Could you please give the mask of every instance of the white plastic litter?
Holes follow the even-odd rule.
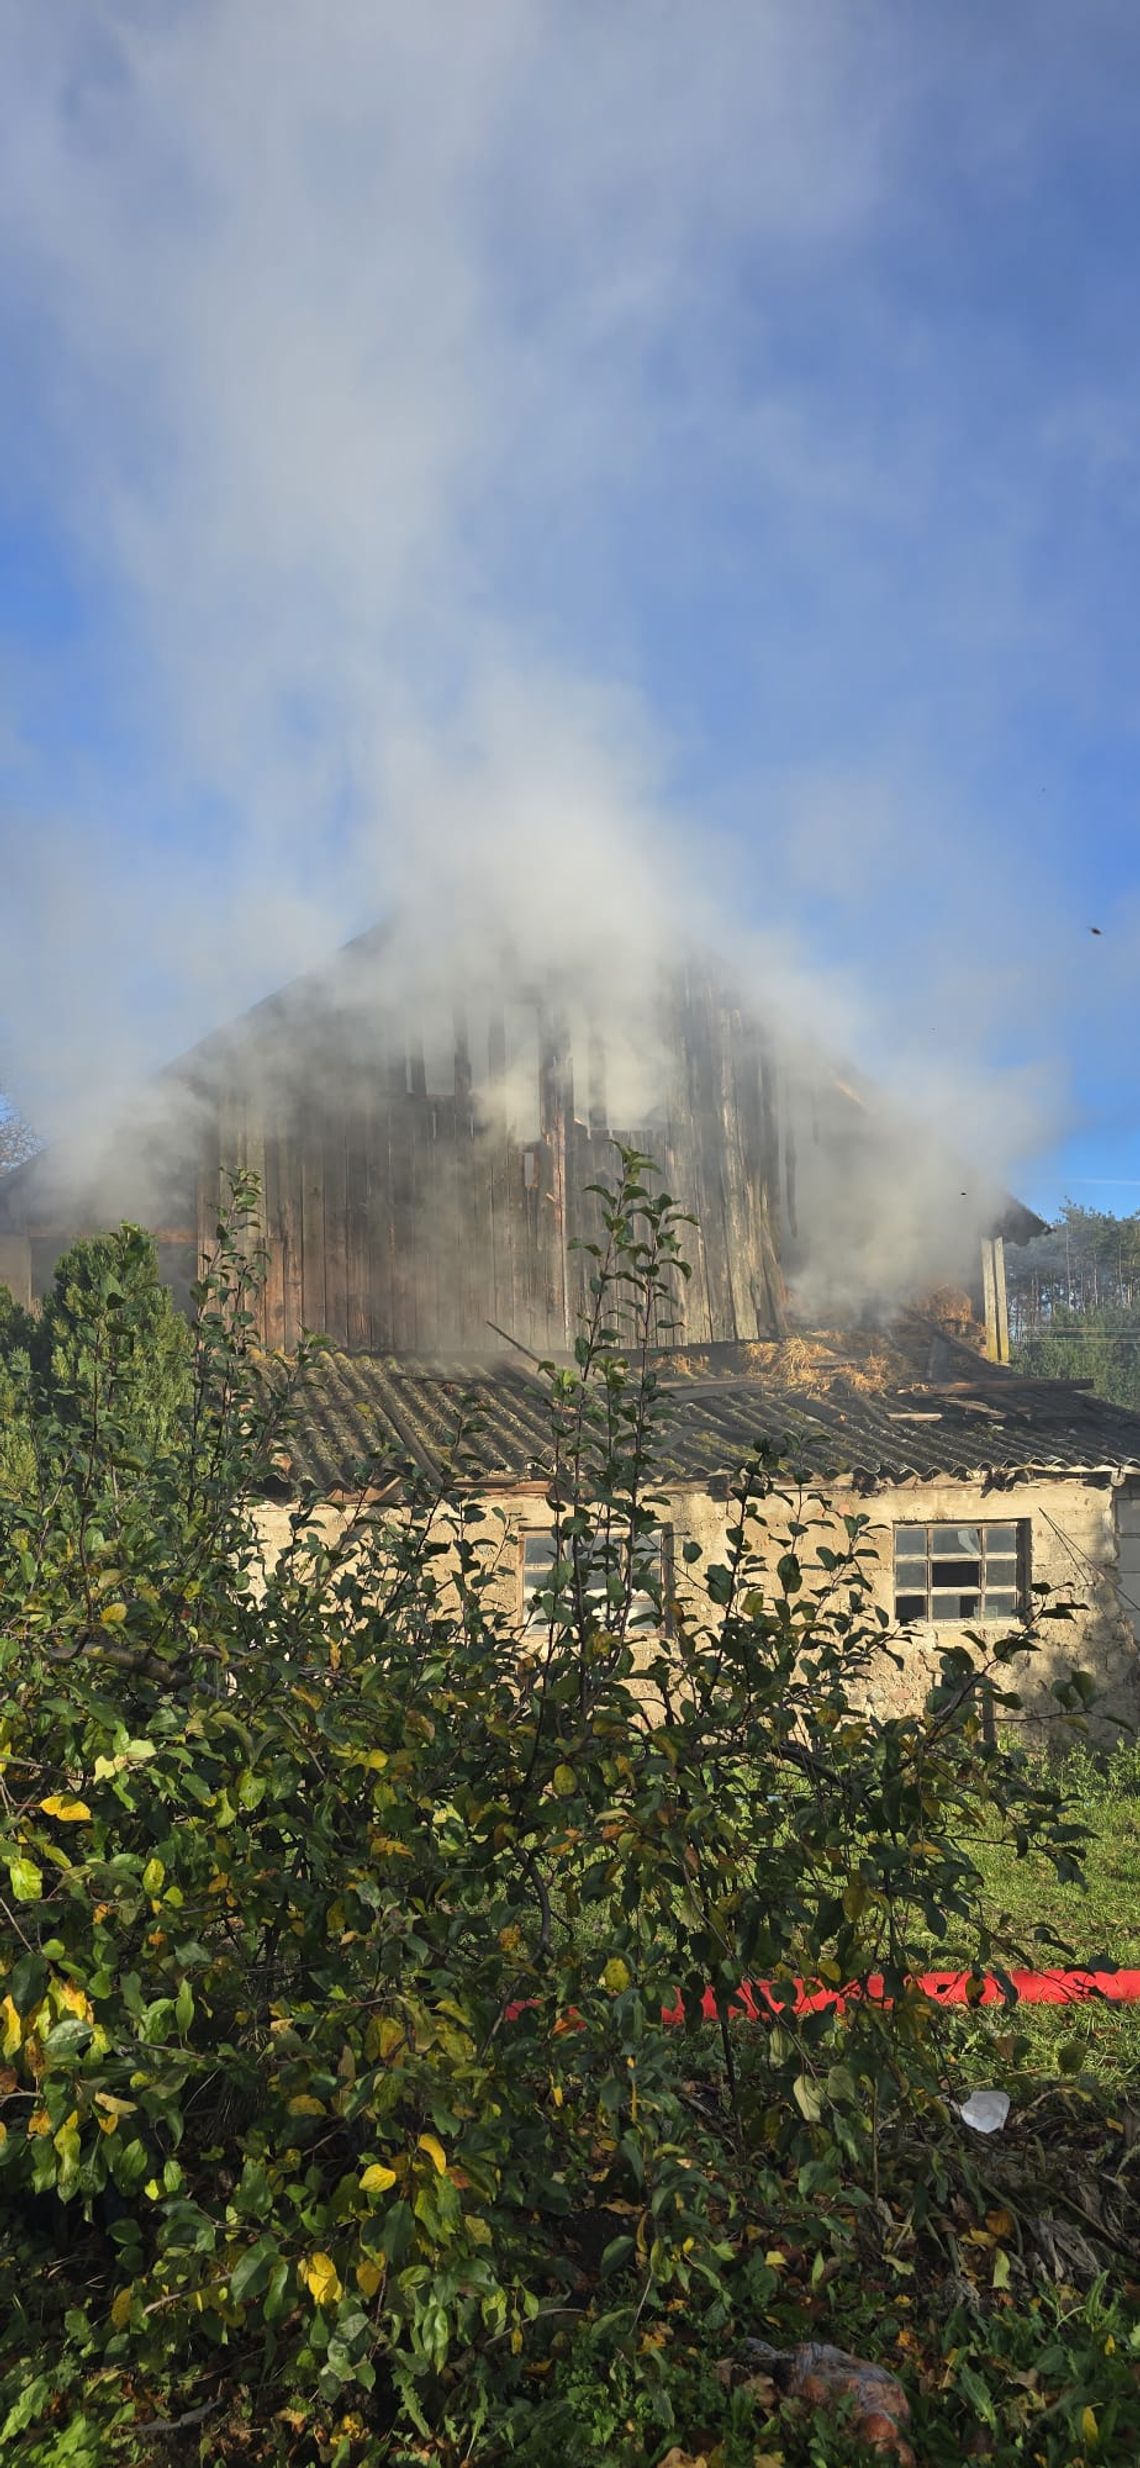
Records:
[[[1010,2095],[1000,2090],[976,2090],[962,2103],[953,2103],[965,2123],[979,2133],[988,2134],[1000,2131],[1006,2123],[1011,2107]]]

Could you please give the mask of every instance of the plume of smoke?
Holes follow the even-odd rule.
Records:
[[[807,1083],[829,1052],[864,1045],[874,1017],[850,980],[815,971],[773,924],[747,925],[766,905],[670,792],[672,745],[636,690],[597,682],[634,666],[619,628],[601,639],[596,670],[532,628],[517,562],[580,527],[594,537],[661,425],[658,356],[682,309],[714,364],[717,317],[745,252],[845,247],[873,213],[914,68],[883,30],[861,44],[840,0],[801,9],[734,1],[711,22],[669,5],[646,21],[522,0],[420,19],[391,0],[343,0],[334,27],[300,4],[141,11],[129,0],[40,12],[5,9],[10,105],[0,210],[20,245],[0,276],[0,307],[23,338],[10,423],[18,471],[99,582],[107,637],[93,685],[132,761],[102,767],[87,744],[72,755],[68,812],[46,804],[33,753],[13,723],[21,798],[6,820],[0,944],[9,1035],[22,1031],[15,1090],[45,1131],[83,1131],[92,1207],[106,1196],[98,1138],[157,1062],[382,914],[395,922],[383,955],[384,1003],[427,1022],[513,987],[605,1024],[615,1114],[651,1112],[665,1072],[657,1007],[662,973],[690,944],[717,947]],[[868,1294],[915,1281],[938,1242],[942,1164],[905,1118],[882,1115],[865,1164],[817,1192],[817,1293]],[[981,1109],[968,1101],[952,1138],[977,1153]],[[699,350],[674,419],[700,413]],[[172,1078],[144,1102],[174,1109]]]

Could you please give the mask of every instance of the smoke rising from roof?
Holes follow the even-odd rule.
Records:
[[[125,1089],[173,1053],[382,914],[399,920],[388,963],[394,997],[431,1009],[452,981],[538,970],[604,1019],[624,1069],[654,1081],[653,998],[662,967],[688,942],[714,947],[796,1052],[881,1049],[890,1008],[850,976],[816,969],[768,913],[757,846],[742,880],[739,842],[710,832],[681,789],[686,753],[644,695],[618,577],[621,507],[641,476],[715,443],[722,340],[745,265],[795,268],[846,252],[873,224],[921,74],[905,43],[835,4],[615,13],[519,0],[419,14],[384,0],[341,0],[333,18],[297,4],[140,8],[130,0],[4,13],[10,98],[0,209],[11,235],[1,305],[21,341],[11,422],[21,484],[52,510],[62,559],[103,611],[66,760],[67,806],[46,806],[25,693],[9,717],[16,795],[6,818],[0,1000],[15,1094],[46,1132],[114,1120]],[[1038,1092],[925,1066],[912,1095],[988,1184],[1039,1126]],[[904,1122],[876,1162],[869,1250],[878,1282],[914,1279],[931,1214],[929,1148]],[[850,1257],[851,1235],[821,1207],[820,1259]],[[794,440],[768,431],[794,485]]]

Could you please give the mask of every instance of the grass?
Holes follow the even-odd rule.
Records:
[[[1027,1945],[1036,1926],[1050,1925],[1082,1964],[1104,1955],[1121,1967],[1140,1968],[1140,1746],[1118,1747],[1102,1765],[1084,1752],[1074,1752],[1065,1770],[1072,1797],[1072,1815],[1090,1830],[1084,1855],[1085,1885],[1060,1884],[1046,1862],[1033,1855],[1019,1861],[1004,1850],[984,1850],[979,1860],[994,1909],[1006,1913]]]
[[[1047,1861],[1032,1854],[1020,1861],[1004,1848],[985,1848],[978,1854],[992,1913],[1008,1925],[1034,1969],[1064,1966],[1140,1968],[1140,1746],[1127,1744],[1099,1762],[1081,1751],[1073,1754],[1066,1769],[1074,1818],[1088,1828],[1084,1885],[1060,1882]],[[1140,2006],[1114,2006],[1094,1997],[1069,2007],[1018,2007],[1013,2014],[992,2009],[971,2019],[969,2034],[979,2054],[991,2050],[995,2083],[1006,2079],[1012,2046],[1018,2064],[1044,2076],[1097,2078],[1106,2088],[1140,2086]],[[1034,1931],[1048,1928],[1067,1950],[1066,1954],[1034,1941]]]

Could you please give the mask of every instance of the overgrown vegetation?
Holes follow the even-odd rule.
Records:
[[[124,1226],[114,1233],[79,1240],[61,1256],[41,1311],[32,1314],[0,1286],[0,1496],[5,1491],[49,1498],[62,1470],[86,1516],[168,1450],[177,1420],[188,1406],[192,1391],[192,1349],[189,1332],[159,1280],[153,1237],[137,1227]]]
[[[911,1981],[933,1943],[999,1967],[1015,1949],[981,1864],[1003,1852],[1075,1878],[1084,1834],[1057,1768],[1028,1759],[999,1721],[1053,1604],[990,1649],[966,1637],[920,1714],[880,1717],[874,1678],[898,1644],[867,1599],[865,1530],[759,1457],[732,1475],[723,1557],[659,1573],[655,1468],[663,1415],[648,1338],[681,1266],[684,1224],[640,1157],[624,1155],[573,1366],[549,1369],[556,1554],[537,1617],[522,1630],[501,1570],[505,1531],[468,1484],[469,1422],[439,1486],[388,1459],[368,1467],[343,1535],[300,1502],[276,1565],[263,1567],[255,1513],[288,1434],[297,1369],[254,1351],[253,1188],[241,1183],[204,1283],[179,1410],[137,1409],[147,1278],[129,1290],[119,1236],[64,1281],[73,1350],[60,1377],[45,1339],[27,1382],[30,1467],[0,1504],[0,2067],[0,2445],[27,2468],[114,2461],[538,2463],[552,2450],[633,2467],[712,2452],[724,2468],[856,2458],[852,2427],[783,2397],[746,2342],[837,2335],[904,2373],[925,2461],[957,2460],[975,2433],[998,2461],[1099,2459],[1140,2434],[1128,2292],[1094,2272],[1086,2289],[1041,2273],[1028,2220],[1062,2129],[1053,2115],[1035,2176],[1026,2134],[987,2167],[948,2103],[967,2086],[971,2029],[935,2012]],[[796,2013],[796,1980],[840,1986],[882,1972],[890,1995]],[[729,2019],[744,1978],[775,1982],[773,2019],[747,2031]],[[1059,2109],[1097,2118],[1095,2094],[1074,2075]],[[1088,1690],[1079,1675],[1057,1692],[1077,1728]],[[639,1637],[634,1605],[650,1591],[662,1636]]]

